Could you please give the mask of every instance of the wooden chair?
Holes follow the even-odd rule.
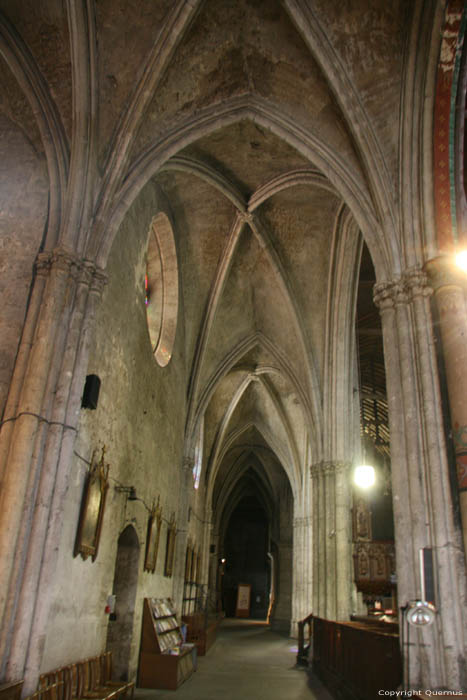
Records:
[[[117,681],[113,682],[107,679],[105,673],[105,662],[104,658],[105,654],[88,659],[84,689],[81,699],[106,700],[115,693],[117,693],[118,698],[128,697],[133,696],[134,682]]]
[[[130,700],[133,700],[135,683],[132,681],[122,681],[112,680],[112,651],[106,651],[101,656],[101,674],[102,684],[108,687],[113,688],[123,687],[126,691],[126,697],[130,698]]]
[[[63,681],[59,681],[51,684],[40,688],[34,693],[27,697],[25,700],[59,700],[61,690],[63,686]]]
[[[38,690],[45,690],[58,683],[57,688],[58,696],[57,700],[72,700],[72,675],[71,666],[67,665],[53,671],[40,675]]]

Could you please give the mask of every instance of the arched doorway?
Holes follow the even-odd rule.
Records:
[[[292,558],[293,552],[293,496],[287,476],[272,450],[259,447],[260,435],[256,433],[256,451],[242,452],[240,459],[236,459],[236,468],[230,471],[230,479],[218,479],[215,491],[215,504],[214,517],[216,522],[218,559],[221,564],[221,575],[219,585],[223,609],[227,617],[237,616],[237,598],[240,586],[250,586],[250,600],[247,617],[268,622],[277,629],[289,630],[292,616],[293,572]],[[227,454],[227,463],[236,456]]]
[[[225,563],[224,588],[224,608],[226,616],[234,616],[236,611],[237,591],[240,584],[247,584],[251,586],[251,592],[249,617],[256,619],[266,619],[269,605],[270,589],[268,552],[269,538],[269,524],[267,516],[256,494],[253,492],[249,495],[245,495],[239,503],[231,516],[227,527],[224,545]]]
[[[114,677],[119,680],[128,680],[128,673],[131,650],[136,592],[138,579],[138,563],[140,547],[136,532],[132,525],[128,525],[120,535],[118,542],[113,588],[113,593],[116,597],[115,613],[109,621],[106,650],[112,651]]]

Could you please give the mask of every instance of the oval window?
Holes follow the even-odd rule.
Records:
[[[145,299],[147,319],[150,339],[154,356],[160,366],[165,367],[171,359],[176,332],[178,309],[178,268],[176,251],[172,228],[168,217],[163,213],[159,213],[152,221],[148,239],[147,254],[147,262],[145,282]]]

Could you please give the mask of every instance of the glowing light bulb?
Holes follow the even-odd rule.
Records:
[[[368,488],[374,485],[376,479],[374,467],[369,465],[360,465],[355,468],[353,476],[354,483],[361,488]]]
[[[456,263],[457,266],[465,272],[467,273],[467,250],[463,250],[458,253],[457,254],[455,259]]]

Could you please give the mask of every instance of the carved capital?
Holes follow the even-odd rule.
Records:
[[[373,289],[373,300],[375,304],[379,309],[381,313],[389,309],[394,308],[398,294],[400,293],[399,284],[395,282],[384,282],[375,285]]]
[[[50,252],[50,257],[49,268],[50,272],[55,271],[62,274],[76,278],[77,275],[81,267],[82,260],[76,256],[74,252],[61,247],[57,247]]]
[[[53,272],[65,277],[71,277],[75,278],[80,268],[81,261],[74,253],[64,248],[58,247],[50,251],[39,253],[35,262],[36,275],[44,278],[49,276]]]
[[[375,305],[379,308],[381,313],[388,309],[394,308],[399,305],[403,305],[411,303],[414,299],[422,297],[428,297],[432,292],[431,288],[428,283],[428,278],[425,272],[420,268],[413,268],[406,271],[399,277],[391,281],[380,283],[374,286],[373,297]]]
[[[64,248],[58,247],[51,251],[39,253],[36,259],[35,266],[37,276],[47,277],[53,270],[76,279],[79,283],[89,287],[90,291],[95,293],[100,296],[107,281],[107,276],[102,268],[98,267],[94,262],[88,260],[84,260],[75,255],[75,253]]]
[[[36,258],[35,263],[35,270],[37,276],[44,277],[48,276],[50,269],[50,253],[39,253]]]
[[[406,271],[403,277],[404,285],[410,301],[418,297],[429,297],[432,293],[432,289],[429,283],[427,273],[419,268],[415,268]]]
[[[100,297],[106,284],[108,280],[107,274],[103,270],[103,269],[94,265],[92,279],[90,285],[90,292]]]

